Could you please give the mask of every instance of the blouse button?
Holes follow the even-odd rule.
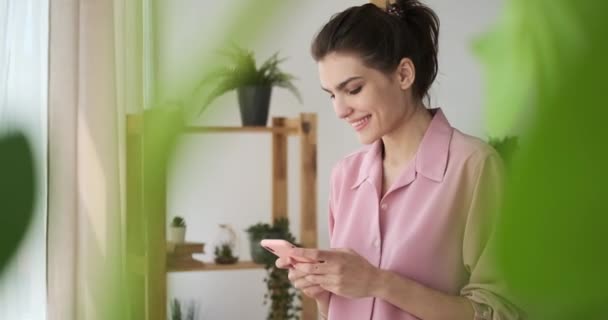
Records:
[[[384,210],[386,210],[388,207],[389,206],[385,203],[381,205],[381,209]]]
[[[374,247],[379,248],[380,244],[380,242],[377,238],[375,241],[374,239],[373,245]]]

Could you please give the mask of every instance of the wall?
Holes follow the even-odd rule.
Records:
[[[184,135],[169,173],[168,216],[184,215],[188,223],[188,240],[207,242],[208,253],[199,257],[205,260],[212,260],[212,247],[221,223],[230,223],[240,235],[240,259],[249,260],[248,243],[243,229],[259,221],[269,221],[271,206],[271,148],[269,135],[210,135]],[[274,88],[271,104],[271,115],[295,116],[300,112],[317,112],[319,119],[318,170],[318,227],[320,247],[326,248],[328,244],[326,213],[329,175],[332,165],[345,154],[359,147],[356,137],[349,126],[336,119],[327,94],[320,89],[315,62],[309,56],[310,39],[333,13],[364,1],[316,1],[293,1],[292,8],[281,15],[276,26],[252,47],[259,59],[264,59],[277,50],[289,58],[283,65],[285,70],[299,77],[297,84],[305,100],[302,106],[286,90]],[[454,126],[465,132],[483,137],[485,132],[483,122],[480,66],[475,61],[470,50],[472,39],[487,29],[500,10],[500,1],[468,0],[464,1],[428,0],[428,4],[437,12],[441,20],[440,47],[440,72],[432,92],[434,105],[441,106]],[[218,19],[238,5],[238,1],[161,0],[158,4],[157,75],[159,82],[158,94],[169,101],[188,91],[188,78],[200,55],[214,39],[214,25],[222,22]],[[169,297],[195,300],[200,303],[201,319],[265,319],[266,309],[262,304],[264,270],[220,271],[201,273],[178,273],[169,275]],[[239,125],[239,116],[235,93],[230,93],[215,101],[198,123],[210,125]],[[297,161],[291,161],[289,169],[289,207],[293,230],[297,231],[299,194]],[[298,159],[299,153],[297,141],[291,138],[289,153],[290,159]]]

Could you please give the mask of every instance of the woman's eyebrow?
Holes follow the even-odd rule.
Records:
[[[361,79],[363,77],[359,76],[352,76],[354,77],[350,77],[342,82],[336,86],[336,90],[339,91],[341,90],[350,82],[357,79]],[[331,93],[331,91],[330,90],[323,87],[320,87],[325,91]]]

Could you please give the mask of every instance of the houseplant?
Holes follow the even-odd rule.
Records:
[[[239,248],[238,244],[239,242],[238,237],[235,231],[230,224],[219,224],[219,229],[214,241],[214,246],[215,262],[219,264],[230,264],[238,262]]]
[[[266,265],[271,264],[276,260],[276,256],[271,253],[267,251],[260,245],[260,241],[264,239],[281,239],[282,235],[281,231],[276,230],[274,226],[267,223],[257,223],[257,224],[250,226],[246,231],[249,237],[250,249],[251,256],[253,261],[257,263]]]
[[[215,255],[215,259],[214,259],[217,264],[233,264],[237,262],[238,261],[238,257],[234,256],[232,248],[232,245],[229,243],[224,243],[220,245],[215,247],[214,253]]]
[[[184,218],[180,216],[175,216],[172,221],[171,223],[170,234],[170,241],[174,242],[175,243],[184,243],[185,241],[186,225]]]
[[[226,65],[214,70],[205,76],[201,82],[202,86],[212,85],[213,86],[201,109],[201,112],[216,98],[231,90],[237,90],[241,118],[243,126],[266,126],[272,88],[274,86],[288,89],[301,103],[301,97],[299,91],[293,84],[294,76],[284,72],[279,68],[279,64],[283,62],[286,58],[279,58],[278,51],[257,67],[253,52],[237,46],[233,46],[223,52],[230,62]]]
[[[170,320],[195,320],[197,311],[195,303],[193,302],[189,304],[186,310],[181,302],[177,299],[173,299],[171,303],[171,315]]]
[[[249,235],[252,253],[252,259],[256,262],[264,264],[267,274],[264,280],[267,288],[267,292],[264,297],[264,305],[270,301],[270,307],[267,320],[299,319],[298,313],[301,309],[294,301],[296,297],[299,301],[300,296],[290,282],[288,278],[288,270],[277,268],[275,264],[276,257],[263,249],[260,245],[260,241],[265,238],[282,239],[290,242],[296,244],[295,238],[289,230],[289,222],[287,218],[275,219],[272,225],[265,223],[259,223],[249,227],[246,231]]]

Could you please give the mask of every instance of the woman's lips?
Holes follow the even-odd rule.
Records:
[[[371,117],[371,115],[368,115],[364,117],[359,119],[360,120],[352,121],[351,123],[352,127],[357,131],[360,131],[368,124]]]

